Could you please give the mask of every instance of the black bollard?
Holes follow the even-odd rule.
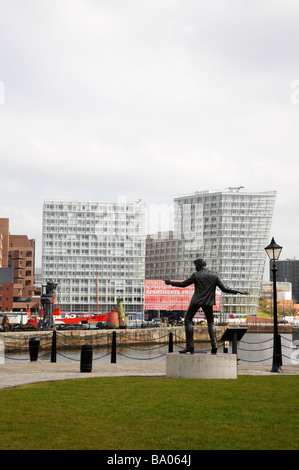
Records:
[[[112,344],[111,359],[111,363],[116,363],[116,333],[114,330],[112,333]]]
[[[83,372],[91,372],[92,368],[93,347],[92,345],[91,345],[82,345],[81,348],[81,352],[80,371]]]
[[[37,361],[38,357],[40,342],[40,338],[38,337],[31,337],[29,340],[29,345],[30,361]]]
[[[173,352],[173,334],[171,331],[169,334],[169,343],[168,352],[171,353]]]
[[[56,330],[53,331],[52,342],[51,357],[51,361],[52,363],[56,363]]]

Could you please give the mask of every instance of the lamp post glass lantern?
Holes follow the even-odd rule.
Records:
[[[282,251],[282,247],[275,243],[274,237],[273,237],[270,244],[265,248],[265,250],[270,260],[274,262],[278,260],[281,252]]]
[[[278,245],[275,241],[273,236],[270,244],[264,248],[269,258],[272,265],[271,268],[273,275],[273,301],[274,323],[274,327],[273,350],[273,355],[272,368],[271,372],[281,372],[282,359],[281,348],[281,340],[280,335],[278,335],[277,310],[277,301],[276,278],[277,270],[275,261],[279,259],[280,254],[282,250],[282,247]]]

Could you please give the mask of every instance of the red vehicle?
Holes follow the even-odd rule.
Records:
[[[58,306],[53,306],[53,314],[54,320],[56,325],[63,324],[77,324],[81,323],[86,324],[91,324],[95,325],[99,322],[105,323],[107,319],[107,314],[102,314],[80,313],[61,312],[61,308]],[[40,318],[33,316],[29,314],[28,319],[28,323],[37,326]],[[43,310],[41,310],[40,315],[42,318],[43,314]]]

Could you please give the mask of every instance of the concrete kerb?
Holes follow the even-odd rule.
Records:
[[[114,364],[108,363],[94,363],[91,372],[80,372],[80,364],[77,362],[58,362],[54,363],[42,361],[23,363],[13,362],[0,364],[0,389],[33,383],[74,379],[82,379],[94,377],[127,377],[131,376],[138,377],[155,377],[166,378],[166,363],[118,363]],[[299,364],[286,365],[282,367],[282,374],[276,374],[271,372],[271,365],[252,364],[248,365],[238,364],[237,375],[281,375],[299,375]]]

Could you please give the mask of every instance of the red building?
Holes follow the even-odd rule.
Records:
[[[187,309],[194,291],[194,287],[193,285],[183,288],[166,285],[163,280],[145,280],[145,311],[150,312],[163,312],[162,316],[171,314],[173,311],[179,314],[183,314]],[[214,312],[221,312],[221,292],[217,288],[216,293],[216,303],[214,306]],[[200,312],[195,316],[200,316]]]

